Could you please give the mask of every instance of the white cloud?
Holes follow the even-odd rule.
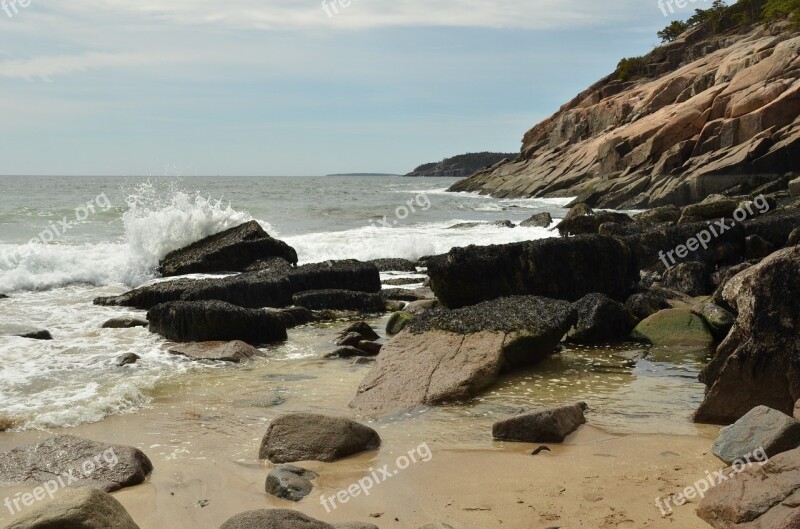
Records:
[[[202,25],[246,29],[267,29],[330,28],[357,29],[399,26],[440,26],[541,29],[598,25],[615,18],[619,20],[625,13],[641,7],[641,1],[617,0],[612,3],[593,0],[575,0],[568,2],[561,0],[350,0],[351,4],[346,9],[336,0],[339,13],[329,16],[323,8],[321,0],[173,0],[167,2],[160,0],[52,0],[48,5],[54,10],[76,14],[111,14],[141,17],[154,24]]]
[[[151,62],[149,58],[140,54],[120,53],[116,54],[108,53],[89,52],[77,55],[57,55],[41,56],[29,59],[19,59],[13,58],[0,61],[0,76],[9,78],[38,79],[49,81],[55,76],[95,69],[109,67],[124,67],[137,64],[145,64]]]

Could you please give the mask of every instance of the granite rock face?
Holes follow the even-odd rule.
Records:
[[[528,296],[518,296],[495,300],[456,310],[435,308],[411,320],[406,328],[383,347],[375,366],[362,383],[355,398],[350,405],[366,415],[385,416],[421,405],[432,405],[467,400],[479,394],[494,383],[503,371],[534,364],[552,354],[559,342],[575,321],[575,311],[568,302]]]
[[[799,62],[800,37],[784,23],[765,28],[761,23],[733,34],[713,35],[707,27],[699,27],[643,57],[646,75],[635,81],[620,81],[614,73],[587,89],[549,118],[529,130],[523,139],[520,158],[482,171],[454,185],[450,190],[479,192],[500,197],[579,196],[591,206],[622,209],[689,204],[703,200],[707,195],[734,189],[745,192],[797,169],[800,164],[800,107]]]
[[[800,247],[794,246],[777,252],[729,280],[723,289],[722,296],[729,306],[738,313],[735,323],[725,339],[719,346],[714,357],[701,374],[701,380],[708,388],[705,398],[695,415],[695,421],[722,424],[729,424],[739,419],[755,407],[763,405],[792,416],[795,403],[800,397],[800,284]]]

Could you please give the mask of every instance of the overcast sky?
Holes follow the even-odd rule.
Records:
[[[221,175],[309,175],[342,172],[408,172],[418,164],[469,151],[518,151],[523,133],[599,78],[611,72],[621,57],[647,53],[658,41],[654,33],[668,23],[655,0],[485,0],[352,0],[350,7],[323,8],[319,0],[31,0],[28,7],[6,5],[12,16],[0,10],[0,174]],[[675,15],[687,19],[692,10]]]

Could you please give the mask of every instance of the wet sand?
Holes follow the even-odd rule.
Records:
[[[384,439],[382,449],[333,463],[298,463],[321,474],[311,495],[297,504],[266,495],[263,484],[272,465],[257,459],[259,443],[271,419],[283,413],[302,411],[351,416],[347,405],[370,366],[355,366],[348,360],[324,360],[306,353],[330,351],[332,334],[343,325],[294,329],[287,344],[266,352],[273,357],[241,366],[225,366],[180,376],[152,391],[153,404],[132,414],[112,416],[100,422],[70,429],[0,433],[0,450],[6,450],[62,433],[141,448],[156,466],[147,483],[115,493],[142,529],[171,528],[212,529],[239,512],[262,508],[290,508],[328,522],[361,520],[386,528],[415,529],[427,523],[446,522],[456,529],[635,528],[707,528],[694,514],[696,503],[677,507],[671,515],[663,518],[654,498],[679,491],[722,465],[708,451],[718,428],[693,425],[688,418],[703,389],[694,378],[703,358],[679,352],[669,352],[669,363],[656,359],[627,369],[611,366],[612,349],[561,353],[545,364],[503,379],[494,389],[472,403],[418,412],[370,423]],[[527,407],[579,400],[589,401],[588,423],[562,445],[549,445],[551,452],[530,455],[536,445],[492,441],[491,423]],[[394,468],[397,458],[426,442],[433,458],[413,464],[372,488],[368,496],[358,495],[328,512],[319,499],[345,489],[384,465]],[[0,499],[31,490],[31,486],[0,488]],[[3,525],[11,520],[9,512],[1,512]],[[379,329],[386,319],[371,322]]]

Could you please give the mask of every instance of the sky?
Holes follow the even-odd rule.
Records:
[[[193,176],[198,175],[311,175],[351,172],[406,173],[418,165],[468,151],[518,152],[523,133],[597,80],[612,72],[620,58],[647,53],[659,42],[655,35],[672,18],[688,18],[699,2],[667,18],[654,0],[393,0],[101,0],[0,0],[0,174]]]

